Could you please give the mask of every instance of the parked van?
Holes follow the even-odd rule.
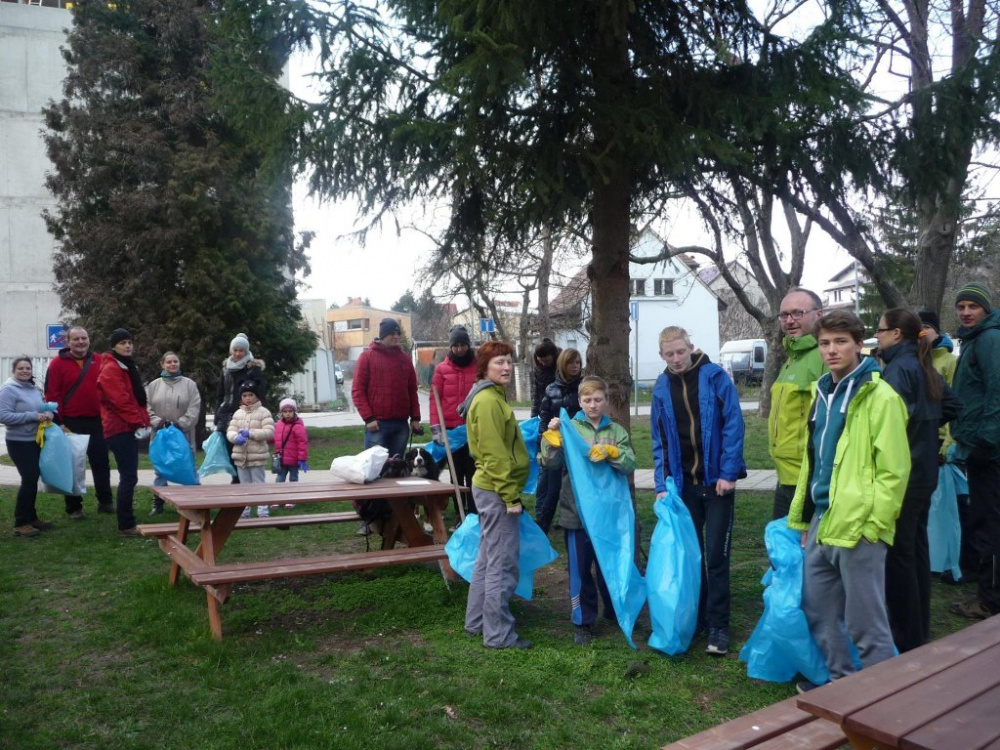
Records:
[[[719,365],[727,371],[736,384],[758,384],[762,383],[767,353],[767,342],[763,339],[745,339],[729,341],[723,344],[720,350]]]

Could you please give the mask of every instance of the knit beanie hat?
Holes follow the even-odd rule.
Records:
[[[932,326],[938,334],[941,330],[940,318],[938,314],[931,310],[921,310],[918,314],[922,323]]]
[[[467,330],[463,325],[456,325],[450,330],[449,337],[449,347],[457,345],[462,345],[471,346],[471,340]]]
[[[238,348],[249,354],[250,349],[247,334],[243,333],[238,333],[232,340],[230,343],[230,352],[234,349]]]
[[[112,348],[122,341],[132,340],[132,334],[127,329],[119,328],[111,332],[110,337],[110,345]]]
[[[982,282],[970,282],[961,288],[956,296],[956,304],[961,301],[971,301],[981,306],[989,314],[992,310],[992,293],[988,286]]]
[[[250,392],[254,393],[254,395],[257,395],[257,385],[253,380],[249,380],[241,383],[239,394],[240,392],[241,397],[243,393]]]
[[[284,409],[288,408],[296,412],[298,411],[297,406],[297,402],[292,398],[286,398],[281,400],[279,406],[279,412],[284,410]]]
[[[392,318],[385,318],[380,322],[379,333],[379,338],[382,339],[394,334],[400,334],[402,333],[400,325],[398,321]]]

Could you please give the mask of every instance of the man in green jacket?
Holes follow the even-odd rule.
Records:
[[[838,310],[824,316],[818,327],[818,345],[829,372],[817,382],[802,467],[788,519],[789,527],[803,531],[805,551],[802,606],[812,634],[828,666],[832,680],[854,672],[848,637],[856,646],[864,668],[896,655],[885,603],[885,560],[888,546],[893,543],[895,527],[910,473],[910,453],[907,438],[907,409],[902,399],[882,377],[874,358],[859,359],[864,337],[863,324],[850,312]],[[799,683],[799,692],[812,688],[812,683]]]
[[[970,580],[978,580],[977,595],[967,601],[954,603],[950,608],[951,613],[972,619],[983,619],[1000,612],[1000,311],[992,309],[992,292],[985,283],[969,282],[956,295],[956,308],[961,326],[957,333],[962,342],[954,383],[954,391],[963,401],[963,411],[952,424],[952,436],[956,444],[956,460],[965,462],[969,485],[969,536],[978,564],[978,570],[964,571]]]
[[[794,288],[782,300],[779,315],[779,323],[784,335],[782,344],[788,356],[771,388],[771,404],[768,422],[769,451],[777,471],[778,481],[774,496],[772,519],[786,517],[794,493],[801,465],[806,436],[808,410],[812,399],[811,387],[826,370],[817,346],[815,331],[823,313],[821,299],[813,292],[803,288]]]

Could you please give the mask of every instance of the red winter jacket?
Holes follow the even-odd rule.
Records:
[[[476,379],[476,362],[474,357],[465,367],[457,365],[448,357],[435,367],[431,385],[437,390],[441,400],[446,430],[465,424],[465,420],[457,413],[457,408],[467,397]],[[432,426],[440,423],[437,409],[432,397],[429,422]]]
[[[97,386],[98,376],[101,369],[102,355],[94,353],[87,354],[93,359],[85,377],[70,399],[68,405],[64,403],[64,396],[78,380],[82,369],[80,361],[73,357],[68,348],[64,348],[59,351],[58,356],[49,363],[45,383],[45,401],[58,403],[57,419],[64,417],[99,417],[101,413],[101,403]]]
[[[128,371],[111,354],[102,358],[101,368],[97,383],[101,404],[101,416],[105,439],[126,432],[132,432],[141,427],[150,426],[150,419],[147,409],[139,405],[132,388]]]
[[[407,353],[399,347],[387,347],[377,340],[371,343],[369,349],[362,353],[355,368],[352,390],[352,399],[360,415],[366,424],[374,420],[420,420],[420,414],[415,371]]]
[[[295,466],[301,461],[308,461],[308,440],[306,431],[302,419],[297,416],[291,424],[280,418],[274,422],[274,450],[281,453],[281,464],[285,466]]]

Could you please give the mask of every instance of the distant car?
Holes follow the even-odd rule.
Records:
[[[335,380],[338,385],[343,385],[345,380],[343,372],[339,365],[335,365]]]
[[[743,339],[725,342],[720,350],[719,363],[737,384],[758,384],[762,381],[767,352],[767,345],[765,339]]]

